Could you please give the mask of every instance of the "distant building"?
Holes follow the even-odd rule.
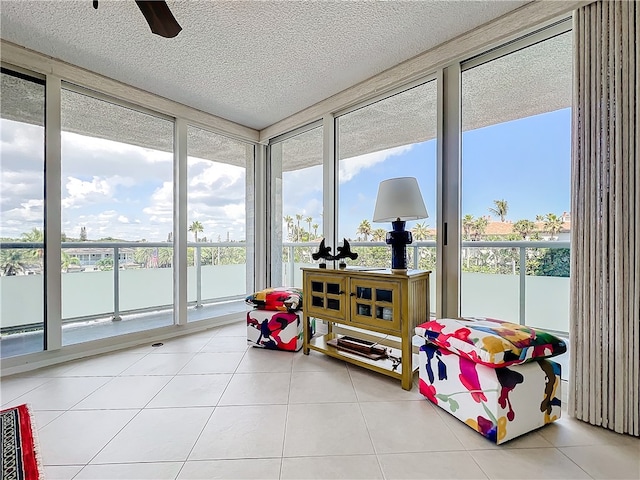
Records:
[[[107,258],[113,258],[113,248],[84,248],[72,248],[64,249],[64,251],[69,257],[78,259],[82,268],[93,267],[97,264],[98,261]],[[121,266],[130,265],[135,263],[134,258],[134,248],[125,247],[118,250],[118,261]]]

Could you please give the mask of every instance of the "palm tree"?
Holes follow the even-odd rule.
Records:
[[[291,232],[293,225],[293,219],[290,215],[286,215],[284,218],[287,228],[287,235],[290,240],[293,240],[291,236]]]
[[[428,225],[424,222],[420,223],[417,223],[412,230],[413,237],[418,241],[425,240],[428,238]]]
[[[471,214],[467,214],[463,217],[462,222],[464,236],[466,239],[470,239],[471,233],[472,228],[473,230],[474,224],[474,218]]]
[[[162,247],[158,249],[158,263],[160,267],[169,267],[172,265],[173,257],[173,249],[166,247]]]
[[[543,227],[545,231],[550,233],[552,241],[557,238],[557,233],[559,233],[562,228],[562,222],[560,218],[556,215],[552,213],[548,213],[543,219],[544,223]]]
[[[112,271],[114,267],[114,262],[113,258],[109,257],[104,257],[102,258],[96,262],[96,267],[101,271]]]
[[[134,252],[134,259],[135,263],[146,266],[144,268],[149,268],[153,254],[153,248],[136,248]]]
[[[295,215],[297,223],[296,236],[296,241],[300,241],[301,237],[300,226],[300,222],[303,218],[303,215],[301,214],[297,214]]]
[[[526,219],[522,219],[517,221],[513,226],[513,230],[522,236],[522,238],[526,240],[529,235],[535,230],[535,226],[534,222]]]
[[[65,252],[61,250],[61,265],[62,271],[67,272],[70,265],[80,265],[80,260],[76,257],[72,257]]]
[[[19,250],[13,249],[11,250],[4,250],[0,251],[0,273],[4,276],[14,276],[25,271],[26,263],[24,262],[22,253]]]
[[[474,236],[476,240],[480,240],[482,236],[485,232],[488,225],[488,220],[484,217],[480,217],[475,221],[473,225],[473,229],[475,230]]]
[[[494,200],[495,208],[489,208],[489,212],[496,216],[500,217],[502,223],[503,221],[504,223],[506,215],[508,211],[508,201],[504,200]]]
[[[24,242],[44,244],[44,235],[43,231],[39,229],[34,227],[30,232],[21,234],[21,237]],[[29,251],[29,255],[41,265],[44,254],[44,248],[37,248],[37,249]]]
[[[370,235],[372,230],[371,225],[369,221],[365,219],[365,220],[362,221],[358,227],[357,232],[358,234],[362,234],[364,237],[364,241],[367,241],[368,235]]]
[[[198,221],[194,221],[189,228],[188,231],[193,232],[195,237],[195,241],[197,244],[198,240],[198,233],[204,232],[203,231],[203,225]]]
[[[305,218],[305,222],[307,222],[308,226],[308,230],[309,236],[308,240],[310,240],[311,230],[311,224],[313,220],[311,216],[309,216]]]
[[[319,225],[317,224],[313,224],[314,236],[314,238],[317,238],[317,230],[319,227]]]
[[[372,231],[372,241],[385,241],[387,232],[384,228],[379,228]]]

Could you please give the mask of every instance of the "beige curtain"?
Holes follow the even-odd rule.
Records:
[[[638,106],[639,50],[638,43],[640,3],[632,1],[598,1],[576,11],[574,27],[574,74],[572,190],[571,364],[569,414],[590,423],[623,433],[639,436],[640,386],[640,177],[638,131],[639,127]]]

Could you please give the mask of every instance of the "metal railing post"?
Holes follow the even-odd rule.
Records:
[[[114,314],[112,318],[113,321],[118,321],[122,320],[119,309],[119,249],[117,246],[113,248],[114,252],[113,264],[114,274]]]
[[[196,245],[195,252],[196,279],[197,289],[197,299],[195,308],[202,308],[202,294],[201,289],[202,285],[201,270],[201,247]]]
[[[294,246],[289,244],[288,250],[289,250],[288,254],[289,258],[288,267],[288,272],[289,278],[287,283],[290,283],[287,286],[293,287],[295,283],[294,279],[295,269],[295,268]]]
[[[415,244],[412,246],[413,252],[413,269],[418,269],[418,246],[419,245]]]
[[[520,253],[520,261],[519,284],[519,321],[520,325],[525,325],[526,317],[525,319],[526,313],[526,247],[520,245],[519,249]]]

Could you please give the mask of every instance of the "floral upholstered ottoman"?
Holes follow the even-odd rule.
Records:
[[[550,334],[524,326],[487,318],[476,318],[433,320],[416,327],[416,334],[425,339],[425,344],[420,347],[419,384],[420,392],[432,402],[450,413],[487,438],[499,444],[557,420],[561,414],[561,366],[547,358],[566,352],[566,346],[562,340]]]
[[[255,308],[247,313],[247,343],[257,347],[278,350],[297,351],[301,349],[303,344],[302,303],[302,291],[294,287],[275,287],[262,290],[249,295],[245,299],[246,303]]]
[[[269,349],[293,351],[297,351],[302,348],[303,336],[302,311],[287,312],[260,310],[247,311],[247,341],[250,345]]]

